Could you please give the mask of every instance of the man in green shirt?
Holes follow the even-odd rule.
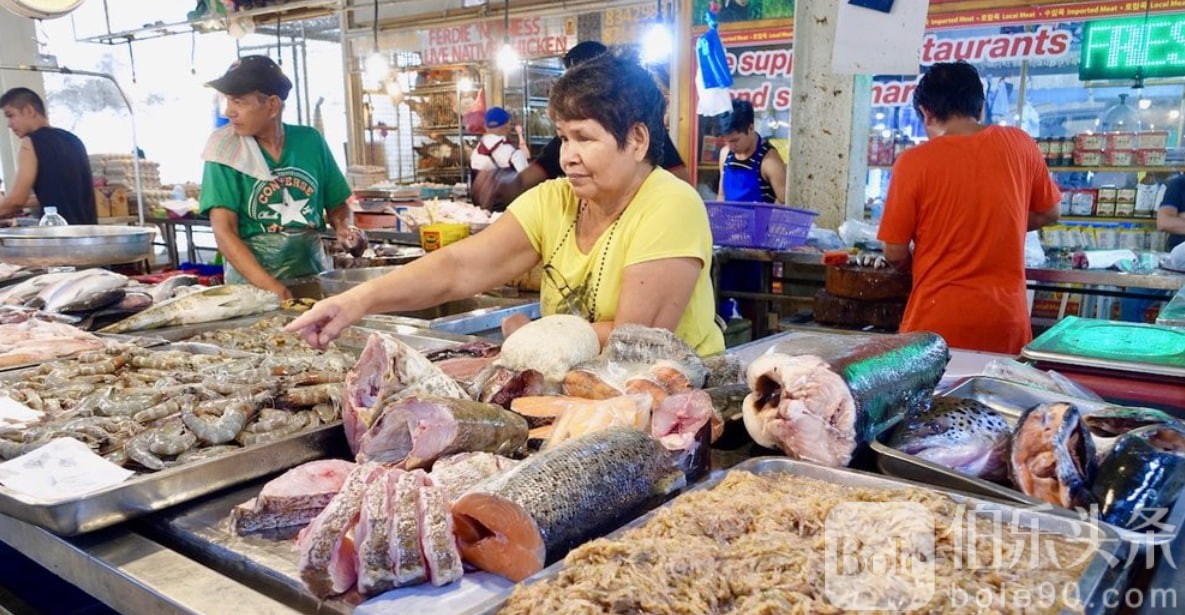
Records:
[[[226,116],[230,123],[212,134],[202,155],[205,162],[200,203],[202,213],[208,213],[219,249],[227,262],[227,283],[248,283],[277,294],[282,299],[292,298],[294,283],[331,268],[319,235],[329,222],[341,241],[354,231],[350,224],[350,210],[346,203],[352,192],[322,136],[311,127],[284,124],[281,120],[284,102],[293,85],[277,65],[267,56],[254,55],[240,58],[219,78],[207,84],[226,96]]]

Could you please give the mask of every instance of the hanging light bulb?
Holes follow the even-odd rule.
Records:
[[[374,0],[374,8],[372,29],[373,33],[373,51],[366,59],[364,65],[364,79],[374,90],[381,90],[389,72],[389,64],[385,54],[380,51],[379,44],[379,9],[378,0]]]
[[[641,60],[647,64],[665,63],[671,55],[674,45],[671,32],[663,17],[662,0],[658,0],[655,22],[644,33],[642,41]]]
[[[496,60],[498,68],[505,73],[511,73],[517,70],[521,61],[518,51],[508,40],[498,49]]]

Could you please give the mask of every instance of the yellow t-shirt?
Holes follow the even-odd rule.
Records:
[[[663,169],[657,169],[649,175],[619,219],[602,234],[587,255],[580,251],[576,237],[575,222],[580,203],[566,178],[547,181],[523,194],[508,209],[525,231],[545,266],[550,265],[560,275],[556,278],[580,294],[587,309],[594,310],[593,321],[614,321],[625,268],[631,265],[661,259],[689,257],[699,259],[703,265],[688,305],[674,333],[703,356],[724,351],[723,333],[715,323],[714,297],[710,276],[712,237],[703,201],[691,186]],[[545,315],[569,311],[561,306],[562,292],[545,272],[541,290],[541,312]]]

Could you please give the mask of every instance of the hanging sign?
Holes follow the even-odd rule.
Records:
[[[423,30],[419,32],[424,65],[434,65],[486,62],[495,56],[504,39],[502,20],[489,20],[474,23]],[[563,19],[531,18],[511,18],[508,39],[523,58],[537,58],[562,56],[574,42],[575,31],[568,32],[569,23]]]
[[[1084,26],[1079,76],[1080,80],[1117,79],[1132,79],[1139,70],[1143,77],[1173,77],[1185,75],[1185,14],[1171,14],[1087,22]]]

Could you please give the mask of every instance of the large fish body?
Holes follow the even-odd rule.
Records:
[[[1007,478],[1007,455],[1011,428],[1000,414],[976,400],[944,397],[935,397],[928,411],[909,417],[896,427],[887,444],[898,450],[971,476],[999,482]]]
[[[480,483],[454,503],[452,511],[462,558],[480,568],[518,582],[543,568],[546,561],[556,559],[578,544],[611,530],[637,513],[646,504],[680,486],[686,477],[677,468],[672,456],[655,438],[632,428],[612,428],[573,440],[533,456],[507,472]]]
[[[360,460],[388,463],[402,463],[406,469],[428,467],[439,457],[456,453],[481,451],[504,455],[514,454],[526,446],[528,431],[527,423],[524,418],[499,406],[469,400],[437,397],[410,397],[386,405],[372,426],[359,440],[357,455]]]
[[[252,286],[235,284],[210,287],[168,300],[104,328],[101,332],[116,333],[154,329],[163,327],[210,322],[245,316],[278,309],[279,301],[275,294]]]
[[[47,287],[64,280],[76,278],[90,272],[91,270],[51,273],[37,275],[5,289],[0,289],[0,304],[9,305],[23,305],[33,299]]]
[[[1100,464],[1092,489],[1099,503],[1101,519],[1114,525],[1134,530],[1156,531],[1160,528],[1152,524],[1163,520],[1165,513],[1171,512],[1185,486],[1185,430],[1175,424],[1155,424],[1131,430],[1120,436],[1111,452]]]
[[[1010,446],[1009,461],[1009,473],[1015,487],[1028,495],[1065,508],[1080,507],[1085,508],[1096,502],[1090,490],[1095,477],[1097,464],[1094,442],[1075,405],[1064,402],[1053,402],[1036,405],[1022,413],[1014,430]]]
[[[357,453],[361,438],[374,423],[386,404],[406,397],[425,396],[464,399],[468,397],[464,389],[416,350],[391,335],[376,332],[371,334],[355,366],[346,375],[342,411],[343,427],[352,452]]]
[[[848,465],[857,449],[902,418],[925,407],[944,371],[950,356],[948,347],[940,336],[926,331],[908,334],[872,337],[827,357],[812,355],[766,354],[754,360],[747,369],[747,379],[751,392],[744,400],[743,414],[745,427],[754,441],[763,446],[781,449],[790,456],[830,466]]]
[[[77,276],[63,279],[45,287],[29,302],[30,306],[49,312],[71,311],[70,308],[84,304],[94,297],[127,286],[128,280],[125,276],[100,269],[89,269],[81,272]]]

